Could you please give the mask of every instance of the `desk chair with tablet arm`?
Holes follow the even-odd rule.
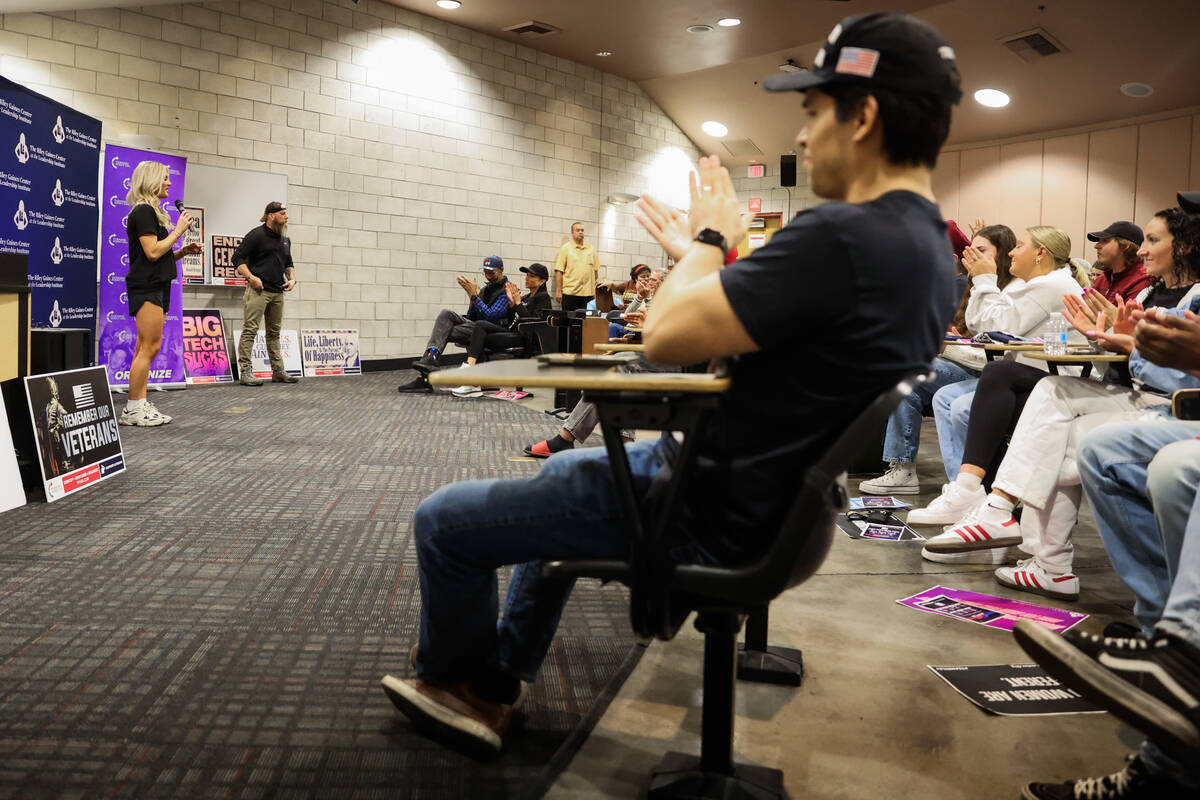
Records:
[[[821,459],[806,470],[794,502],[766,553],[753,563],[736,566],[673,564],[665,557],[661,522],[643,527],[639,518],[629,525],[634,534],[629,561],[561,561],[544,563],[542,574],[567,578],[586,577],[620,581],[630,586],[630,620],[636,635],[671,640],[690,611],[697,611],[695,625],[705,636],[704,652],[701,751],[699,758],[676,752],[669,753],[652,774],[648,798],[784,798],[781,770],[735,764],[732,759],[734,707],[737,671],[737,635],[745,617],[760,614],[765,633],[765,608],[780,593],[809,579],[822,564],[831,546],[836,516],[848,506],[843,476],[848,466],[891,413],[928,376],[921,374],[907,378],[879,396],[849,425]],[[690,464],[689,436],[684,443],[674,484]],[[665,492],[672,499],[675,486]]]

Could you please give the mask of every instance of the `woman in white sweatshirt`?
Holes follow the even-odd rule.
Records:
[[[1071,242],[1069,236],[1059,228],[1037,225],[1018,234],[1016,245],[1010,253],[1012,274],[1016,278],[1001,291],[996,285],[996,268],[994,262],[979,253],[964,253],[964,265],[971,276],[973,291],[966,310],[966,322],[973,331],[999,331],[1022,336],[1039,337],[1052,317],[1058,317],[1063,309],[1063,295],[1080,293],[1081,285],[1087,285],[1085,276],[1077,277],[1070,262]],[[960,469],[972,396],[978,380],[948,385],[937,392],[932,403],[942,456],[948,479],[953,481]]]

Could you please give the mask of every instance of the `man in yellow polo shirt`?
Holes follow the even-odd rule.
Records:
[[[584,225],[580,222],[574,222],[571,227],[571,240],[561,246],[557,255],[554,268],[556,275],[556,298],[564,311],[586,308],[588,303],[594,299],[596,281],[600,265],[593,245],[584,243]]]

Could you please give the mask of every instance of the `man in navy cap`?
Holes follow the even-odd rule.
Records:
[[[437,366],[447,344],[452,342],[467,347],[470,343],[475,323],[482,320],[498,324],[505,322],[511,315],[511,305],[506,288],[507,284],[502,260],[498,255],[484,258],[482,267],[485,283],[481,288],[476,280],[464,275],[457,276],[456,281],[469,297],[469,306],[465,317],[449,309],[442,309],[436,319],[424,354],[412,367],[418,371],[417,376],[397,388],[401,392],[419,392],[432,391],[425,374]]]
[[[647,357],[660,364],[691,364],[726,358],[732,383],[696,441],[697,460],[682,484],[680,514],[672,521],[670,551],[674,557],[706,563],[747,563],[769,548],[805,472],[864,408],[903,378],[926,370],[940,346],[954,306],[954,264],[943,217],[934,200],[930,176],[961,93],[953,52],[933,27],[903,14],[884,13],[848,18],[834,29],[811,70],[766,79],[768,90],[805,92],[798,142],[815,193],[832,201],[802,213],[751,255],[725,266],[726,256],[748,230],[728,172],[715,157],[700,159],[687,217],[650,198],[641,199],[639,221],[678,263],[646,314],[644,337]],[[385,676],[383,690],[404,715],[475,753],[498,754],[524,681],[533,681],[550,645],[572,583],[541,576],[542,559],[627,559],[630,545],[605,448],[584,448],[553,454],[533,479],[469,481],[445,486],[419,504],[413,519],[422,597],[419,643],[410,654],[416,677]],[[659,471],[679,458],[677,440],[669,436],[625,445],[636,494],[641,501]],[[516,563],[503,621],[497,626],[496,567]],[[797,318],[811,335],[795,337]],[[788,397],[787,403],[763,402],[768,397]],[[812,290],[796,294],[797,280]]]

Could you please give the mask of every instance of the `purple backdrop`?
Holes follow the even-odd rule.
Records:
[[[172,185],[163,206],[173,221],[179,216],[173,203],[184,196],[186,158],[110,145],[104,151],[100,256],[101,272],[99,314],[97,325],[98,364],[107,367],[110,384],[118,386],[128,386],[129,371],[136,339],[136,323],[128,315],[125,278],[129,268],[129,253],[126,228],[128,209],[125,199],[133,171],[141,160],[154,160],[169,167]],[[149,381],[151,385],[185,385],[182,334],[182,289],[178,278],[171,286],[170,311],[166,314],[161,351],[151,365]]]

